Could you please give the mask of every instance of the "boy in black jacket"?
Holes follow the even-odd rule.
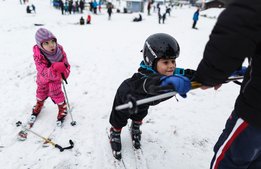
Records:
[[[118,111],[114,109],[115,107],[125,103],[128,101],[128,96],[130,95],[138,100],[153,96],[162,93],[162,92],[155,90],[158,87],[163,87],[169,85],[179,94],[183,97],[186,98],[186,93],[190,90],[191,86],[189,78],[191,78],[194,72],[194,71],[189,69],[185,70],[176,68],[176,64],[175,60],[179,55],[180,49],[178,44],[176,40],[171,36],[167,34],[161,33],[157,33],[148,37],[144,44],[143,53],[143,59],[144,59],[141,63],[137,73],[136,73],[130,78],[125,80],[120,86],[117,91],[114,101],[112,111],[110,117],[110,122],[112,126],[110,130],[110,141],[113,154],[116,159],[121,159],[121,140],[120,136],[122,127],[126,126],[128,118],[132,120],[131,127],[131,132],[132,136],[133,146],[138,149],[140,148],[141,133],[140,128],[143,119],[148,113],[149,106],[157,104],[167,99],[160,100],[138,106],[137,110],[135,112],[131,112],[127,109]],[[182,75],[179,73],[176,75],[180,71]],[[184,76],[189,76],[188,78]]]

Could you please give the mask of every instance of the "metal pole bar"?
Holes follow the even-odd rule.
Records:
[[[30,129],[24,126],[22,126],[25,130],[30,132],[39,137],[45,141],[53,145],[53,146],[57,145],[54,143],[49,139],[44,137]]]
[[[67,93],[66,91],[64,82],[62,81],[63,88],[65,95],[67,106],[67,111],[69,112],[72,122],[74,121],[73,118],[71,111],[71,110],[68,98]]]
[[[166,98],[173,96],[177,94],[177,92],[173,91],[174,92],[170,92],[147,98],[139,100],[136,101],[137,106],[140,105],[152,102],[158,100]],[[133,106],[132,102],[129,101],[128,103],[120,105],[115,107],[115,111],[116,109],[117,111],[129,108],[132,108]],[[224,83],[228,83],[229,82],[243,79],[244,76],[231,76],[233,77],[229,77]],[[191,88],[194,89],[198,88],[202,86],[202,84],[194,81],[192,82],[191,83]]]

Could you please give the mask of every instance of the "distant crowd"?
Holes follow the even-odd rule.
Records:
[[[91,13],[97,15],[95,14],[101,13],[102,7],[107,9],[108,16],[108,20],[111,20],[111,17],[113,12],[113,8],[115,8],[115,7],[112,2],[108,2],[105,0],[91,0],[90,2],[86,2],[86,0],[52,0],[52,5],[56,8],[61,10],[61,14],[64,15],[68,15],[77,13],[82,14],[84,10],[88,7],[87,11],[89,11],[86,18],[85,19],[82,15],[78,23],[81,25],[87,24],[91,24]],[[165,19],[166,21],[167,16],[171,17],[171,12],[175,4],[171,3],[154,2],[156,1],[154,0],[148,0],[147,5],[147,15],[150,16],[151,14],[151,10],[152,8],[154,13],[157,13],[158,19],[158,23],[161,24],[165,24]],[[26,12],[29,13],[36,13],[36,8],[34,4],[29,4],[29,0],[20,0],[20,4],[28,4],[26,8]],[[198,29],[196,26],[199,16],[200,9],[199,7],[193,15],[192,20],[193,18],[192,28],[194,29]],[[132,22],[139,22],[143,20],[142,14],[140,13],[139,12],[137,17],[133,18]],[[132,12],[127,9],[127,8],[123,8],[123,13],[127,13]],[[116,12],[119,13],[121,9],[117,9]]]

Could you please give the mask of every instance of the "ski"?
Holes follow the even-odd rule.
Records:
[[[57,132],[57,130],[61,129],[62,127],[63,129],[65,118],[64,120],[60,121],[62,120],[57,120],[56,123],[55,127],[53,128],[47,138],[48,139],[44,141],[42,145],[44,147],[49,147],[50,144],[48,143],[54,139]]]
[[[57,120],[56,123],[56,125],[50,133],[47,138],[48,140],[43,142],[42,146],[45,147],[49,147],[50,144],[48,144],[49,142],[50,141],[54,139],[56,134],[55,134],[57,130],[63,128],[65,120],[66,120],[66,118],[62,120]],[[73,110],[74,106],[72,106],[69,110],[68,108],[68,112],[71,113]],[[71,125],[73,126],[77,123],[72,123],[74,122],[76,122],[72,120]]]
[[[21,121],[18,121],[16,124],[17,128],[18,127],[21,125],[23,125],[21,130],[18,132],[17,139],[20,141],[25,141],[27,139],[27,135],[28,135],[27,129],[31,129],[33,126],[35,122],[37,117],[32,115],[31,114],[30,118],[24,126]]]
[[[31,133],[45,141],[45,142],[50,144],[54,146],[56,148],[60,150],[60,152],[63,152],[64,150],[71,149],[74,147],[74,142],[71,140],[69,140],[69,143],[70,145],[66,147],[63,147],[56,143],[52,141],[52,140],[45,137],[37,133],[30,128],[29,127],[31,126],[28,126],[28,129],[26,125],[22,125],[22,127],[27,134],[27,132],[31,132]],[[20,124],[22,124],[21,121]],[[24,140],[23,137],[22,140]]]
[[[116,168],[121,169],[123,169],[121,168],[127,169],[127,168],[123,159],[121,155],[121,151],[120,153],[119,151],[120,155],[121,158],[120,159],[116,158],[114,151],[115,153],[115,151],[111,149],[113,156],[114,162],[113,163],[115,168],[118,169]],[[110,135],[109,130],[110,129],[106,128],[106,133],[108,137],[109,141],[109,144],[110,148],[111,148],[110,139]]]
[[[135,140],[132,139],[131,127],[128,125],[130,135],[132,142],[132,148],[134,153],[136,165],[136,169],[149,169],[149,167],[146,159],[144,155],[143,150],[141,146],[137,149],[136,147],[135,149]]]
[[[54,139],[56,130],[57,130],[58,126],[56,125],[50,133],[47,138],[47,140],[44,140],[43,145],[42,143],[42,147],[49,147],[50,144],[48,143]]]
[[[146,159],[144,155],[143,150],[141,147],[138,149],[137,149],[133,146],[132,146],[135,158],[136,164],[136,168],[139,169],[149,169],[149,167]]]

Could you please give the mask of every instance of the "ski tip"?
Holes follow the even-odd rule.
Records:
[[[63,121],[61,120],[57,120],[56,123],[57,127],[61,127],[62,129],[63,125]]]
[[[17,138],[19,141],[25,141],[27,138],[27,132],[26,132],[22,130],[22,131],[19,132]]]

